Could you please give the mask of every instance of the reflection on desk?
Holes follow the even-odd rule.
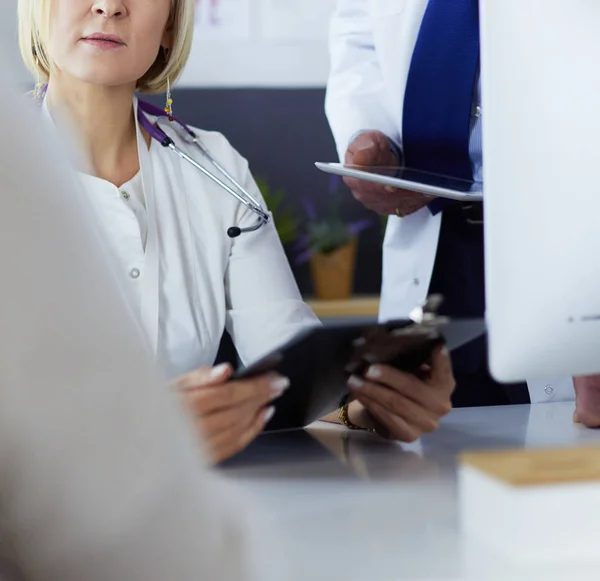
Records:
[[[437,432],[423,438],[419,444],[407,446],[381,440],[373,435],[319,422],[306,431],[261,436],[248,450],[224,466],[223,471],[238,482],[255,499],[270,525],[275,527],[290,567],[292,581],[343,579],[349,581],[435,580],[440,581],[532,580],[541,579],[553,581],[597,576],[600,562],[591,564],[571,563],[547,569],[517,567],[461,536],[456,485],[456,458],[463,450],[583,445],[600,443],[600,432],[589,430],[572,423],[573,404],[457,409],[445,419]],[[545,539],[531,539],[542,544]]]
[[[242,454],[224,463],[223,468],[232,476],[240,475],[246,478],[259,479],[285,478],[317,481],[339,479],[345,481],[352,479],[379,481],[428,477],[434,476],[438,468],[438,463],[409,450],[405,450],[399,443],[387,441],[367,432],[352,432],[337,426],[318,423],[305,430],[263,434]]]

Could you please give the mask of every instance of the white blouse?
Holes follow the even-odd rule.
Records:
[[[307,327],[320,323],[302,299],[272,221],[255,232],[245,233],[234,239],[227,237],[227,228],[255,224],[256,216],[196,168],[153,140],[149,149],[138,126],[139,174],[119,188],[104,180],[81,172],[83,191],[90,199],[116,253],[135,308],[146,331],[152,349],[171,377],[214,363],[224,328],[230,333],[243,362],[247,364],[263,356]],[[246,162],[220,133],[195,130],[199,138],[217,160],[258,200],[262,198]],[[175,132],[167,128],[169,134],[178,146],[214,174],[214,170],[195,147],[182,141]]]

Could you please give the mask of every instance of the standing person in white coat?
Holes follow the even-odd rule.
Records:
[[[326,109],[341,160],[348,164],[394,166],[400,165],[480,181],[482,172],[478,0],[339,0],[331,25],[330,45],[332,65],[327,91]],[[430,293],[439,293],[446,297],[442,312],[451,316],[484,316],[483,214],[481,205],[447,201],[356,180],[346,180],[355,198],[374,211],[389,216],[384,246],[383,281],[380,316],[382,320],[405,316]],[[485,341],[479,340],[454,353],[453,362],[457,387],[453,397],[454,406],[493,405],[574,399],[572,379],[543,382],[505,386],[493,381],[488,371]]]
[[[185,65],[192,45],[194,0],[23,0],[19,0],[20,47],[23,60],[37,80],[41,117],[59,133],[71,130],[76,147],[76,165],[81,195],[89,199],[127,289],[130,302],[145,333],[151,351],[172,378],[194,416],[213,462],[221,461],[244,449],[261,431],[273,413],[277,399],[289,385],[288,379],[269,374],[248,380],[230,381],[233,370],[228,365],[211,369],[224,329],[228,330],[244,363],[256,360],[318,321],[302,300],[272,221],[255,230],[230,237],[228,230],[256,226],[256,215],[190,163],[163,144],[171,142],[208,171],[216,170],[196,148],[177,134],[168,119],[149,114],[135,94],[167,91],[165,109],[170,119],[177,111],[169,90]],[[328,419],[349,425],[375,429],[389,438],[411,440],[435,428],[440,417],[450,409],[449,398],[454,386],[447,355],[439,350],[428,373],[416,377],[385,367],[374,367],[367,378],[352,378],[351,386],[357,400],[341,406],[340,415]],[[194,129],[196,135],[219,163],[262,205],[263,201],[246,163],[221,134]],[[406,398],[407,390],[420,396]]]
[[[16,84],[0,50],[0,76],[3,80],[3,104],[0,119],[4,138],[0,144],[0,264],[3,272],[0,290],[0,548],[0,578],[4,581],[117,581],[211,580],[234,581],[264,580],[269,573],[256,567],[256,560],[271,564],[273,546],[267,542],[269,557],[255,543],[246,506],[207,465],[191,421],[182,412],[179,400],[159,379],[127,303],[92,210],[67,170],[69,160],[60,156],[60,144],[39,126],[39,113],[15,93]],[[280,580],[280,571],[270,578]]]

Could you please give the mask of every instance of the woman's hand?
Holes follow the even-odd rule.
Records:
[[[244,449],[254,440],[271,418],[275,410],[271,402],[281,396],[289,386],[289,379],[271,373],[257,378],[235,381],[228,381],[234,372],[229,363],[212,368],[201,368],[178,378],[176,384],[195,420],[213,462],[217,463],[229,458]]]
[[[370,368],[364,378],[350,377],[349,386],[354,399],[361,404],[363,411],[355,409],[356,421],[350,414],[350,420],[362,427],[373,428],[381,435],[387,438],[410,442],[417,440],[422,434],[434,431],[438,426],[440,419],[452,409],[451,398],[455,385],[449,353],[445,348],[441,347],[434,351],[430,366],[424,366],[420,375],[405,373],[388,366],[375,365]]]

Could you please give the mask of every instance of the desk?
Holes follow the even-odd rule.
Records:
[[[265,518],[265,523],[277,529],[278,554],[285,554],[291,573],[281,581],[383,581],[414,580],[445,581],[530,580],[558,581],[597,578],[600,562],[586,565],[570,564],[529,569],[510,564],[460,535],[456,479],[456,457],[462,450],[585,445],[600,445],[600,433],[572,424],[573,403],[537,405],[455,410],[444,420],[436,433],[423,438],[420,443],[405,446],[381,440],[367,433],[345,431],[341,427],[318,423],[304,432],[263,435],[245,452],[224,466],[225,473],[235,479],[257,503]],[[531,542],[545,543],[542,537]],[[556,529],[548,535],[561,534]]]

